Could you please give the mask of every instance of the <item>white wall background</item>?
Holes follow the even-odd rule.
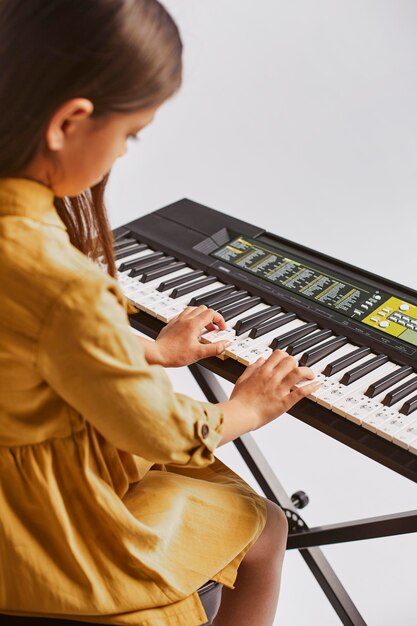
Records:
[[[113,228],[185,196],[416,289],[417,185],[417,3],[413,0],[263,0],[257,3],[234,0],[165,0],[180,27],[185,45],[185,78],[180,94],[160,109],[153,124],[143,132],[141,141],[115,166],[107,196]],[[308,492],[312,502],[302,513],[310,526],[416,508],[417,486],[286,415],[254,435],[289,493],[301,488]],[[417,625],[417,534],[323,548],[369,626]],[[286,558],[281,598],[276,621],[281,626],[338,626],[339,621],[298,553],[288,552]],[[201,395],[186,371],[171,371],[175,387],[191,395]],[[218,451],[221,458],[251,480],[231,443]]]

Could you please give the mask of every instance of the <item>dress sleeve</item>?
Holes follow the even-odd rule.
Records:
[[[174,393],[170,380],[161,366],[147,364],[142,348],[130,329],[123,295],[114,279],[98,280],[95,275],[93,280],[77,279],[67,284],[60,295],[53,303],[41,331],[39,341],[38,364],[42,375],[55,392],[96,428],[106,439],[118,448],[145,458],[152,462],[172,465],[205,466],[214,461],[213,453],[220,440],[223,415],[216,405],[193,400],[181,394]]]

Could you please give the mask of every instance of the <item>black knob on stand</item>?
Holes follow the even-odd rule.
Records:
[[[296,508],[301,509],[306,507],[309,503],[309,498],[307,494],[303,491],[299,491],[295,492],[291,497],[291,501],[292,501]]]

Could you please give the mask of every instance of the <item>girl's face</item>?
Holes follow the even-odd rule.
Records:
[[[97,118],[92,117],[93,105],[89,100],[78,98],[66,103],[58,110],[50,121],[45,136],[47,151],[38,154],[28,167],[22,173],[49,186],[57,197],[74,196],[100,182],[110,170],[116,159],[126,153],[128,139],[135,136],[152,121],[158,106],[131,113],[113,113]]]

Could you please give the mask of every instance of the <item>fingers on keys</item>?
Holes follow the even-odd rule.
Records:
[[[297,360],[284,351],[276,350],[265,362],[265,367],[271,370],[277,377],[277,383],[283,386],[289,390],[286,399],[288,409],[301,399],[307,396],[319,388],[320,382],[316,380],[314,372],[308,367],[302,366],[298,366]]]
[[[209,330],[217,329],[221,330],[225,330],[227,326],[225,321],[222,315],[213,309],[208,308],[206,305],[201,305],[197,307],[186,307],[182,314],[185,317],[192,319],[198,320],[199,324],[201,323],[201,328],[206,328]]]

